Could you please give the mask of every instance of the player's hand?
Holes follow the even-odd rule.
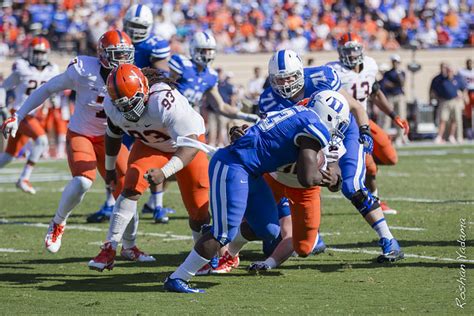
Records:
[[[158,185],[165,181],[165,176],[163,172],[160,168],[153,168],[151,169],[150,169],[145,173],[144,178],[148,181],[150,185],[155,184],[153,185]]]
[[[337,185],[338,181],[338,176],[336,171],[330,168],[327,169],[329,170],[320,170],[321,176],[322,174],[322,179],[320,183],[320,186],[329,187],[333,187]]]
[[[364,149],[364,152],[368,154],[372,154],[374,144],[372,136],[370,131],[370,127],[368,125],[364,125],[359,127],[359,142],[363,145]]]
[[[18,119],[16,115],[13,115],[3,122],[2,127],[1,125],[1,130],[6,140],[8,138],[8,134],[11,134],[12,137],[15,138],[19,126]]]
[[[261,271],[266,271],[271,270],[271,267],[269,265],[262,261],[256,261],[258,262],[254,262],[249,265],[248,269],[249,273],[251,271],[256,271],[254,272]]]
[[[117,174],[115,169],[113,170],[106,170],[105,180],[106,186],[106,187],[110,192],[114,192],[116,188],[117,184]]]
[[[249,127],[247,124],[245,124],[241,126],[234,126],[229,130],[229,134],[231,143],[235,142],[235,141],[243,136],[244,136],[246,131]]]
[[[237,114],[237,118],[247,121],[247,122],[256,123],[259,121],[260,121],[260,117],[258,115],[254,114],[241,112],[239,111]]]
[[[408,135],[410,129],[409,126],[408,121],[404,119],[402,119],[398,116],[397,115],[394,119],[395,124],[399,127],[404,130],[404,135]]]

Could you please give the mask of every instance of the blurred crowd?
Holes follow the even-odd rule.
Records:
[[[379,50],[392,50],[417,44],[421,48],[471,46],[474,42],[474,0],[279,0],[186,0],[182,1],[162,0],[143,0],[139,3],[150,5],[155,15],[155,33],[170,40],[173,52],[187,52],[186,44],[194,31],[211,29],[217,39],[219,51],[229,53],[245,53],[272,52],[278,49],[291,48],[301,54],[309,51],[334,50],[339,35],[350,30],[361,35],[368,49]],[[31,35],[42,34],[48,37],[54,45],[53,49],[71,53],[87,53],[94,49],[96,41],[102,33],[113,27],[122,28],[122,18],[128,5],[138,1],[112,0],[2,0],[0,15],[0,56],[20,54]]]

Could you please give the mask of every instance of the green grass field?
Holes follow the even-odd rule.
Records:
[[[305,258],[292,258],[281,267],[262,275],[249,275],[245,269],[251,261],[262,259],[259,243],[251,243],[241,254],[241,266],[231,274],[219,276],[195,277],[192,283],[206,289],[207,294],[195,295],[163,292],[162,282],[184,259],[192,246],[186,215],[175,184],[171,185],[165,199],[166,205],[178,209],[168,225],[155,225],[149,216],[142,216],[138,246],[157,257],[156,263],[140,264],[117,260],[114,270],[101,273],[87,269],[87,262],[98,253],[100,244],[105,237],[108,224],[85,224],[85,215],[97,209],[103,201],[103,182],[99,179],[70,219],[60,252],[54,255],[47,252],[43,246],[44,234],[56,208],[68,171],[65,161],[40,163],[35,175],[59,180],[45,182],[33,181],[39,192],[34,196],[29,196],[16,190],[13,183],[22,167],[22,162],[16,162],[0,171],[0,314],[128,314],[319,314],[419,314],[423,313],[446,314],[462,313],[474,315],[474,253],[471,249],[474,242],[474,145],[460,147],[418,148],[400,149],[399,165],[392,167],[381,167],[379,178],[380,195],[399,211],[398,215],[388,216],[388,221],[407,256],[405,260],[392,264],[379,264],[374,262],[378,248],[376,235],[352,206],[338,194],[324,193],[321,231],[330,250],[321,255]],[[457,254],[463,218],[468,260],[463,270]],[[457,307],[454,300],[465,294],[464,309]],[[459,279],[465,270],[465,292],[459,290]]]

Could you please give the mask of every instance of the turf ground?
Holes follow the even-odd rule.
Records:
[[[179,294],[163,292],[162,282],[183,260],[192,246],[186,216],[176,185],[172,184],[165,198],[166,205],[178,209],[168,225],[155,225],[149,216],[142,216],[138,246],[157,257],[156,263],[139,264],[118,260],[114,270],[101,273],[88,270],[87,262],[98,253],[100,242],[105,238],[107,224],[85,224],[85,215],[95,210],[103,201],[103,181],[98,181],[69,220],[60,253],[53,255],[43,249],[43,238],[68,176],[67,164],[63,161],[41,162],[32,181],[39,190],[34,197],[15,190],[13,183],[22,167],[22,162],[15,162],[0,172],[0,314],[211,314],[379,314],[383,313],[406,314],[432,313],[437,314],[474,313],[474,256],[472,251],[474,219],[474,145],[458,147],[437,147],[408,148],[400,150],[400,160],[398,166],[381,168],[379,178],[380,193],[400,214],[388,216],[389,225],[405,251],[407,259],[394,264],[380,264],[373,262],[378,252],[376,235],[351,206],[341,195],[324,192],[321,232],[330,249],[324,254],[303,259],[293,257],[281,267],[263,275],[249,275],[244,268],[252,261],[262,259],[259,243],[250,244],[241,254],[241,266],[230,275],[193,278],[193,284],[206,289],[207,293],[202,295]],[[463,263],[456,259],[461,245],[456,241],[463,232],[466,236],[467,258],[471,261]],[[463,310],[456,306],[456,297],[465,303]],[[461,282],[467,285],[460,291]]]

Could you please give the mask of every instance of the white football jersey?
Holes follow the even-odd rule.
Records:
[[[176,140],[178,136],[201,135],[205,133],[205,128],[204,121],[200,114],[191,108],[188,101],[177,89],[172,89],[167,83],[157,83],[151,87],[149,100],[146,105],[145,110],[138,122],[131,122],[125,119],[115,106],[112,103],[110,97],[107,97],[105,101],[105,112],[114,125],[129,135],[134,137],[148,146],[162,151],[171,153],[177,151]]]
[[[339,61],[330,63],[327,65],[334,68],[340,79],[342,88],[351,93],[353,97],[361,103],[367,111],[367,100],[372,92],[372,88],[375,82],[378,71],[378,67],[374,59],[364,55],[363,68],[359,74],[348,68]]]
[[[101,136],[105,134],[106,126],[106,115],[104,109],[104,101],[107,94],[106,84],[102,78],[100,72],[101,65],[97,57],[83,56],[78,56],[71,61],[65,73],[73,84],[68,88],[76,92],[74,112],[70,119],[68,128],[72,131],[87,136]]]
[[[474,69],[470,70],[466,69],[461,69],[459,70],[459,74],[464,80],[467,88],[469,92],[470,91],[474,90]]]
[[[14,111],[18,110],[31,93],[53,77],[59,74],[59,67],[55,64],[49,64],[40,71],[36,66],[31,65],[27,59],[19,59],[14,62],[11,75],[4,81],[3,88],[6,90],[14,89],[15,93],[15,101],[13,105]],[[33,114],[37,111],[33,111],[29,114]]]

